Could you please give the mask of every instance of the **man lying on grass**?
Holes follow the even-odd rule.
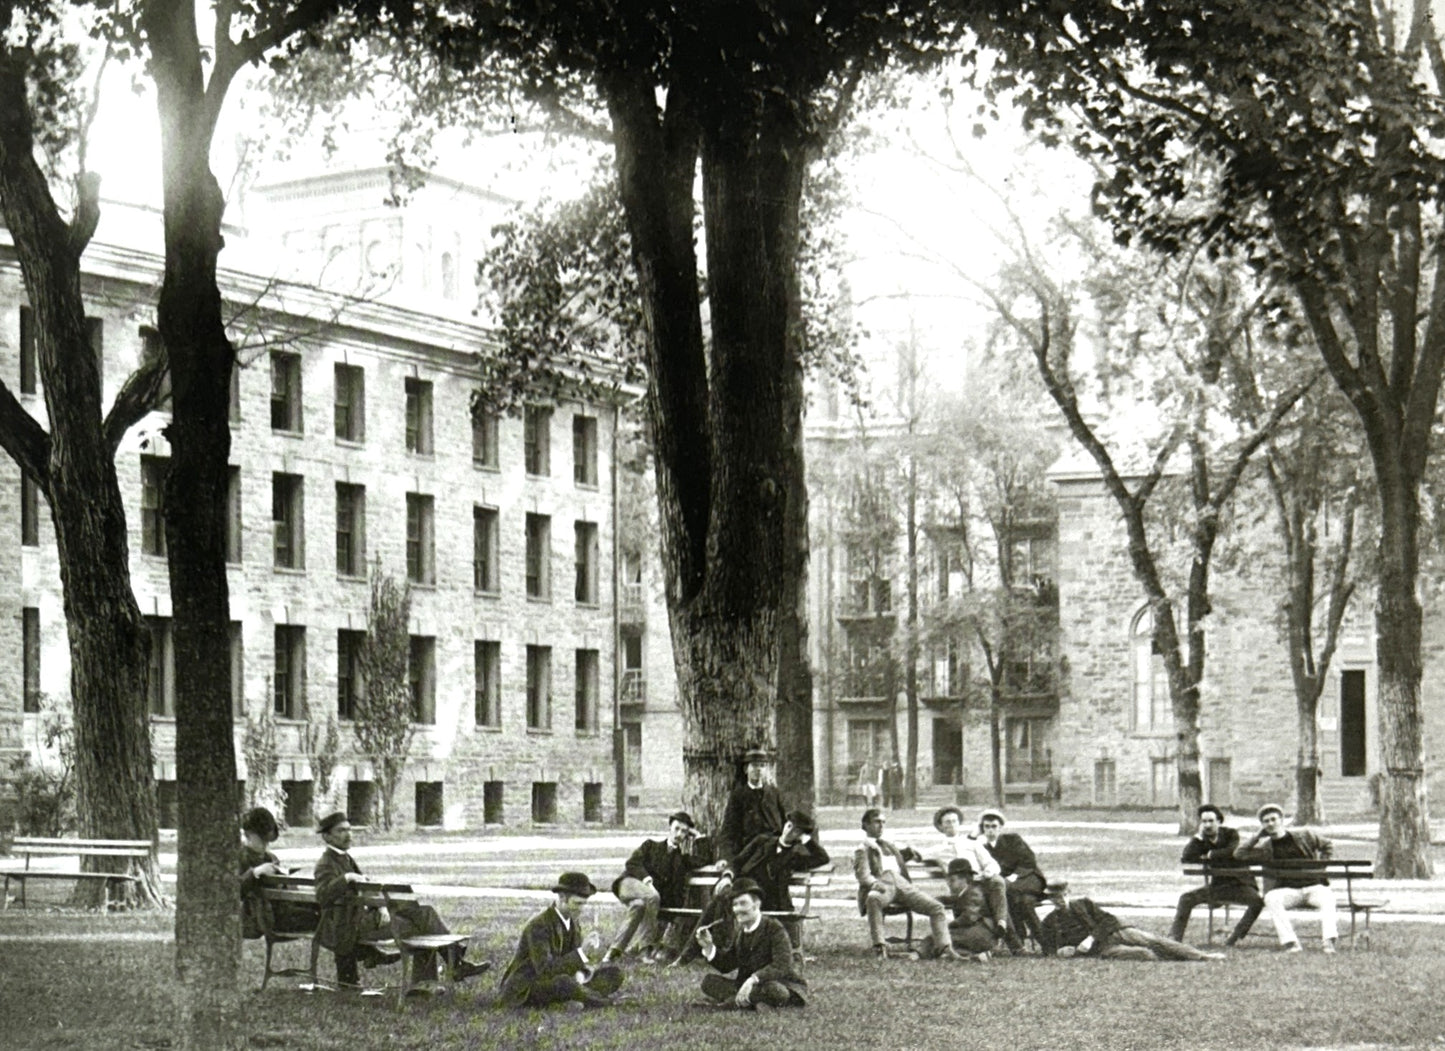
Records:
[[[1205,961],[1226,959],[1223,953],[1207,953],[1189,946],[1126,924],[1087,898],[1069,899],[1067,880],[1055,879],[1048,881],[1046,892],[1055,909],[1042,922],[1043,949],[1045,954],[1066,957],[1088,955],[1105,959]]]
[[[790,939],[782,923],[762,914],[763,891],[753,879],[740,878],[733,885],[732,909],[735,921],[734,932],[727,946],[720,951],[707,926],[699,926],[695,937],[703,955],[719,973],[704,975],[701,987],[706,998],[705,1005],[769,1011],[778,1007],[804,1007],[807,982],[796,970]],[[734,978],[725,976],[735,970]]]

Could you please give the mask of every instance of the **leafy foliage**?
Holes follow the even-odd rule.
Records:
[[[255,717],[248,716],[242,739],[242,752],[247,768],[246,793],[248,807],[263,806],[270,810],[280,824],[284,822],[286,795],[279,778],[280,753],[276,727],[271,705],[266,702]],[[271,698],[269,677],[265,697]]]
[[[406,765],[415,730],[408,673],[409,651],[410,587],[384,571],[378,556],[371,567],[367,633],[357,655],[362,686],[355,701],[354,729],[359,751],[372,761],[382,806],[383,827],[392,828],[395,793]]]
[[[37,743],[42,757],[34,761],[28,752],[23,752],[11,760],[6,780],[15,797],[14,816],[16,834],[22,835],[58,837],[77,831],[74,732],[66,706],[42,694],[40,723]],[[45,760],[48,753],[54,761]]]

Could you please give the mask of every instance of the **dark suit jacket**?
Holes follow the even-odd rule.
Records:
[[[868,893],[882,875],[881,857],[884,852],[897,859],[901,877],[909,879],[907,864],[909,860],[921,862],[924,858],[910,846],[901,850],[889,842],[881,839],[877,841],[880,849],[875,849],[866,838],[854,853],[854,873],[859,885],[857,895],[859,914],[866,915],[866,905]]]
[[[1069,899],[1066,907],[1053,909],[1041,924],[1042,946],[1047,955],[1051,955],[1061,946],[1077,946],[1086,938],[1092,936],[1094,940],[1088,955],[1097,955],[1106,947],[1112,937],[1125,926],[1117,917],[1099,907],[1088,898]]]
[[[778,790],[774,785],[766,784],[757,789],[742,785],[734,788],[729,795],[717,846],[719,858],[731,863],[739,851],[759,835],[767,833],[777,836],[781,834],[788,813]]]
[[[763,917],[757,929],[750,934],[737,927],[727,948],[720,948],[711,961],[713,967],[724,973],[736,970],[736,979],[739,984],[756,974],[759,982],[775,981],[781,983],[801,999],[806,999],[807,982],[796,969],[789,937],[781,922],[771,917]]]
[[[612,892],[617,895],[622,878],[629,877],[640,880],[650,876],[665,908],[685,906],[689,877],[693,869],[713,863],[714,855],[711,839],[702,837],[693,842],[690,853],[671,849],[665,840],[644,840],[625,862],[624,873],[612,883]]]
[[[286,868],[272,851],[257,851],[242,845],[238,863],[242,904],[242,938],[259,938],[267,927],[276,932],[290,932],[311,930],[317,921],[317,909],[300,903],[283,902],[274,904],[261,897],[258,879],[253,872],[254,868],[269,862],[285,872]]]
[[[780,839],[778,835],[766,833],[753,838],[733,859],[733,868],[736,876],[752,878],[759,884],[763,892],[762,908],[767,911],[793,911],[794,907],[790,893],[789,884],[792,874],[826,865],[831,859],[814,835],[806,845],[796,842],[779,851]]]
[[[1019,881],[1036,882],[1041,891],[1044,885],[1044,878],[1033,852],[1024,839],[1017,833],[1001,832],[996,843],[989,845],[987,839],[980,837],[980,841],[999,864],[1002,876],[1015,875]]]
[[[582,935],[579,922],[575,921],[567,928],[554,904],[535,916],[524,925],[515,954],[502,975],[499,1002],[504,1006],[514,1007],[523,1005],[527,1000],[534,984],[540,980],[583,970],[587,967],[580,950]]]
[[[949,927],[966,929],[981,923],[990,931],[996,929],[996,921],[989,915],[987,900],[981,884],[971,881],[962,894],[956,896],[951,905],[954,918]]]
[[[1210,885],[1219,886],[1231,884],[1241,884],[1257,890],[1257,883],[1245,868],[1241,873],[1226,873],[1223,868],[1236,864],[1243,864],[1234,857],[1239,844],[1240,840],[1238,830],[1222,825],[1217,838],[1212,844],[1194,836],[1189,837],[1182,851],[1181,863],[1190,863],[1208,861],[1211,865]]]
[[[343,854],[327,848],[315,865],[316,894],[320,912],[318,938],[323,946],[344,957],[355,953],[362,936],[381,928],[380,914],[361,903],[358,893],[345,879],[346,873],[361,871],[349,854]]]

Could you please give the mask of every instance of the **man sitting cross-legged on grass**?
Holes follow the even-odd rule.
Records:
[[[709,838],[699,835],[691,816],[682,810],[669,815],[667,837],[662,840],[646,839],[628,858],[623,873],[612,884],[612,891],[628,910],[627,919],[603,959],[605,964],[621,957],[633,936],[640,931],[641,952],[645,960],[665,963],[675,958],[691,934],[695,921],[674,920],[671,924],[659,924],[659,909],[685,906],[689,877],[693,869],[713,862],[713,851]],[[664,940],[662,926],[670,927]]]
[[[1223,824],[1224,813],[1212,803],[1205,803],[1198,808],[1199,829],[1184,845],[1181,861],[1186,864],[1207,861],[1211,865],[1209,881],[1203,886],[1182,894],[1179,899],[1170,935],[1173,940],[1182,942],[1192,910],[1200,904],[1219,905],[1233,902],[1245,906],[1242,917],[1225,942],[1226,946],[1233,946],[1246,936],[1265,905],[1253,876],[1243,867],[1236,871],[1228,871],[1229,866],[1238,864],[1235,853],[1239,845],[1239,833]]]
[[[726,929],[731,921],[735,880],[745,877],[755,882],[761,889],[764,911],[793,912],[795,907],[791,897],[790,882],[794,873],[816,868],[829,862],[829,855],[816,838],[815,822],[805,811],[793,811],[788,814],[780,835],[765,833],[756,836],[738,852],[715,886],[712,899],[700,917],[699,926],[719,923]],[[801,935],[799,920],[783,921],[795,951],[799,950]],[[699,954],[695,944],[686,949],[679,959],[688,963]],[[730,931],[720,931],[716,940],[727,941]]]
[[[873,950],[880,959],[889,956],[884,929],[884,914],[889,905],[897,904],[929,918],[931,930],[931,949],[938,958],[965,959],[951,946],[946,909],[940,901],[914,887],[908,876],[907,861],[921,862],[923,857],[911,848],[900,849],[882,837],[886,820],[877,808],[869,808],[863,813],[861,824],[866,837],[854,853],[854,872],[859,885],[858,898],[859,913],[867,916]]]
[[[957,858],[950,862],[946,876],[954,918],[948,923],[953,948],[974,962],[988,963],[997,939],[997,923],[988,913],[985,892],[968,858]],[[923,940],[924,954],[930,955],[933,947],[931,935]]]
[[[719,973],[704,976],[701,988],[710,1005],[767,1010],[779,1007],[804,1007],[807,982],[796,970],[792,948],[787,932],[778,920],[763,916],[763,891],[755,881],[741,877],[732,886],[731,908],[735,922],[732,935],[720,950],[707,926],[699,925],[695,936],[702,954]],[[733,978],[725,976],[735,970]]]
[[[318,937],[322,945],[335,953],[337,979],[341,984],[358,985],[357,962],[369,967],[396,961],[397,955],[367,944],[367,936],[388,927],[385,911],[362,903],[354,883],[367,880],[349,853],[352,839],[351,826],[345,814],[337,811],[324,818],[317,827],[327,846],[315,867],[316,897],[321,910]],[[450,933],[434,908],[413,902],[398,902],[393,909],[403,936]],[[489,970],[491,963],[472,964],[464,959],[465,946],[457,945],[447,949],[455,978],[464,979]],[[430,953],[417,976],[421,980],[435,980],[438,966],[435,953]]]
[[[1068,957],[1087,955],[1108,959],[1201,961],[1226,959],[1223,953],[1206,953],[1192,947],[1126,924],[1085,897],[1072,899],[1068,895],[1068,883],[1060,878],[1048,881],[1046,892],[1055,909],[1042,921],[1042,944],[1045,955]]]
[[[501,977],[499,1004],[509,1007],[538,1007],[575,1002],[585,1007],[608,1006],[623,980],[621,968],[608,964],[591,967],[591,959],[600,954],[601,938],[594,929],[583,936],[579,925],[582,906],[597,889],[583,872],[563,872],[553,890],[555,902],[525,924],[514,956]]]
[[[1265,878],[1264,904],[1275,925],[1280,946],[1287,952],[1301,952],[1301,947],[1287,912],[1289,908],[1307,904],[1320,912],[1322,948],[1326,954],[1334,953],[1338,935],[1335,898],[1323,873],[1302,869],[1299,873]],[[1331,841],[1307,829],[1287,830],[1282,807],[1268,803],[1257,812],[1262,827],[1247,844],[1240,846],[1235,853],[1236,860],[1252,863],[1293,862],[1330,859],[1333,849]]]

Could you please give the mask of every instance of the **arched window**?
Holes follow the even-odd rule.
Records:
[[[1134,618],[1130,631],[1133,705],[1132,711],[1133,727],[1139,730],[1167,729],[1173,723],[1166,668],[1154,642],[1154,622],[1151,607],[1145,606]]]
[[[449,300],[457,299],[456,266],[451,252],[444,252],[441,257],[440,265],[443,296]]]

